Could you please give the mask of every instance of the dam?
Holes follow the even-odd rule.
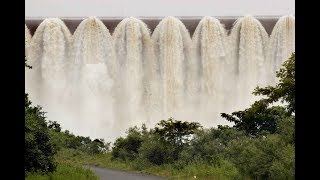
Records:
[[[26,69],[26,91],[30,96],[31,101],[43,107],[48,119],[59,122],[64,128],[83,136],[89,136],[93,138],[103,138],[108,141],[112,141],[130,127],[144,123],[149,127],[153,127],[158,121],[172,117],[179,120],[195,121],[207,128],[230,123],[219,116],[221,112],[229,113],[246,108],[259,98],[251,94],[256,86],[274,85],[277,81],[275,73],[295,49],[295,18],[291,15],[279,17],[255,17],[251,16],[237,17],[171,17],[95,17],[73,18],[25,18],[25,47],[27,62],[33,69]]]

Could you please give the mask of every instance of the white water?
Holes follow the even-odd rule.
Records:
[[[62,100],[67,82],[66,76],[70,50],[71,35],[68,29],[60,19],[54,18],[50,18],[45,20],[40,24],[31,40],[27,55],[28,55],[28,64],[32,66],[32,70],[27,70],[26,81],[26,90],[30,95],[31,100],[36,104],[42,105],[46,111],[50,111],[51,119],[57,119],[54,117],[60,117],[59,115],[63,109],[60,109],[64,104]]]
[[[31,58],[29,58],[30,51],[30,49],[31,51],[30,46],[31,43],[32,37],[28,28],[26,24],[25,27],[25,57],[27,60]],[[25,88],[26,92],[30,94],[30,89],[32,92],[32,88],[30,86],[30,81],[29,83],[30,76],[32,72],[29,71],[27,67],[25,67],[25,75],[26,73],[25,80]],[[28,65],[30,65],[29,62],[28,60]]]
[[[172,17],[166,17],[157,26],[152,34],[145,23],[133,17],[123,19],[118,25],[111,36],[107,27],[98,19],[94,17],[90,17],[82,21],[72,36],[68,29],[61,20],[54,18],[46,19],[40,24],[32,38],[26,26],[26,55],[29,63],[34,68],[26,71],[26,90],[35,104],[41,105],[47,113],[48,119],[57,121],[66,129],[78,135],[87,136],[94,138],[103,138],[110,141],[123,134],[128,127],[145,123],[152,128],[159,120],[171,117],[181,120],[196,121],[207,127],[230,123],[220,117],[221,112],[228,113],[246,108],[256,99],[251,93],[257,85],[271,84],[276,81],[274,71],[270,68],[277,68],[294,49],[294,17],[290,16],[281,18],[273,30],[270,41],[267,33],[259,21],[249,15],[236,21],[229,36],[223,25],[216,19],[212,17],[205,17],[201,20],[194,33],[192,39],[187,29],[179,19]]]
[[[259,21],[251,16],[245,16],[245,17],[238,19],[235,23],[231,31],[230,37],[231,59],[231,67],[230,72],[233,77],[232,81],[234,91],[229,94],[228,98],[234,100],[235,104],[235,110],[239,110],[244,107],[247,107],[259,98],[251,94],[256,86],[266,85],[266,70],[265,66],[267,62],[266,61],[266,49],[268,41],[268,35],[264,28]]]
[[[31,39],[32,38],[29,30],[26,24],[25,27],[25,44],[26,48],[29,46]]]
[[[125,129],[138,124],[146,123],[150,123],[147,118],[151,116],[151,111],[153,107],[151,94],[151,83],[155,74],[154,56],[152,43],[149,30],[146,24],[136,18],[130,17],[122,20],[115,29],[113,34],[114,42],[114,49],[116,54],[116,58],[119,66],[117,68],[117,77],[115,87],[118,88],[114,90],[116,94],[115,99],[115,109],[116,129]]]
[[[70,70],[70,83],[72,83],[69,89],[71,89],[72,95],[71,106],[77,109],[72,109],[73,117],[77,117],[74,122],[71,130],[78,134],[89,135],[93,137],[103,136],[104,137],[108,137],[114,133],[113,108],[112,104],[114,100],[112,97],[116,93],[112,93],[113,84],[114,84],[113,78],[116,77],[116,62],[114,57],[113,42],[109,31],[103,23],[98,19],[94,17],[90,17],[82,21],[74,33],[73,38],[73,49],[72,60],[73,66]]]
[[[229,91],[228,82],[229,75],[226,70],[229,68],[227,61],[230,56],[228,47],[227,32],[221,23],[216,19],[212,17],[204,17],[199,23],[193,35],[193,51],[194,53],[192,66],[195,70],[189,72],[195,72],[192,80],[196,85],[197,89],[196,93],[197,105],[192,109],[195,109],[194,113],[201,119],[201,124],[208,126],[217,125],[221,123],[225,124],[225,122],[218,121],[221,112],[227,112],[230,104],[223,94]],[[212,119],[217,119],[216,121],[212,121]],[[200,118],[199,115],[201,111]]]
[[[290,15],[286,16],[284,16],[280,18],[273,29],[272,33],[271,34],[267,52],[267,60],[268,64],[267,69],[268,69],[269,84],[274,85],[277,81],[278,80],[274,77],[276,76],[276,71],[278,71],[282,65],[284,61],[288,59],[295,50],[295,20],[294,16]]]
[[[185,103],[189,98],[187,94],[187,90],[193,85],[189,83],[188,74],[188,69],[189,63],[191,59],[191,39],[188,31],[184,25],[181,21],[173,17],[170,16],[163,19],[157,26],[154,31],[152,35],[152,40],[153,38],[157,65],[159,69],[158,73],[160,78],[158,83],[160,91],[159,95],[162,100],[162,117],[164,118],[169,117],[182,118],[182,111],[187,112],[187,110],[183,108],[183,105],[187,105]]]
[[[29,30],[27,26],[25,24],[25,53],[26,59],[30,59],[27,57],[29,57],[30,45],[32,37]]]

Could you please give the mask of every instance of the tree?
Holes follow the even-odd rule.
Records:
[[[61,132],[61,129],[60,124],[59,124],[55,121],[49,121],[48,124],[48,128],[55,130],[53,131]]]
[[[118,158],[123,160],[127,160],[127,159],[131,160],[136,159],[136,158],[138,155],[138,151],[141,146],[141,144],[143,141],[142,131],[141,133],[140,130],[137,126],[132,127],[134,128],[129,128],[127,132],[126,131],[127,135],[125,138],[121,137],[115,140],[117,141],[114,142],[114,146],[112,150],[112,157],[114,158]]]
[[[158,134],[152,134],[150,136],[147,140],[143,141],[140,148],[139,149],[139,156],[138,160],[139,162],[139,159],[142,164],[146,164],[150,163],[156,165],[160,165],[170,163],[177,159],[176,150],[177,148],[173,145],[167,142],[163,141],[164,140],[160,138]],[[146,161],[147,163],[142,163]]]
[[[263,135],[265,132],[270,133],[275,133],[277,129],[277,123],[286,117],[290,117],[295,111],[295,54],[293,53],[291,57],[286,61],[284,62],[283,66],[277,73],[277,77],[280,78],[279,83],[274,86],[268,86],[264,88],[257,87],[252,94],[257,95],[263,95],[267,97],[257,101],[249,108],[242,111],[233,112],[231,115],[225,113],[221,113],[221,116],[231,122],[235,123],[235,127],[241,130],[245,130],[249,134],[255,136]],[[287,103],[286,107],[276,106],[268,107],[273,103],[279,101]]]
[[[105,144],[103,139],[96,139],[94,140],[90,143],[90,144],[88,153],[91,154],[97,154],[101,153],[103,148],[104,148]]]
[[[279,101],[288,103],[288,105],[286,106],[289,113],[294,113],[295,111],[295,53],[293,53],[291,57],[286,61],[283,64],[283,68],[281,68],[277,73],[277,77],[281,79],[280,80],[278,84],[274,87],[270,86],[268,86],[264,88],[257,87],[253,93],[253,94],[258,95],[264,95],[268,97],[264,99],[267,104],[271,104],[271,103]]]
[[[195,122],[190,122],[190,123],[186,121],[185,122],[174,120],[173,118],[169,118],[167,121],[163,120],[160,121],[157,125],[154,130],[154,132],[158,134],[166,141],[174,145],[181,146],[185,143],[189,142],[189,135],[194,134],[196,130],[200,128],[201,126],[199,123]]]
[[[38,171],[49,172],[54,171],[56,167],[56,163],[54,161],[54,155],[56,151],[53,144],[51,143],[49,135],[49,129],[47,126],[46,117],[43,115],[45,114],[40,106],[32,107],[31,102],[28,98],[28,93],[25,96],[25,171]]]
[[[47,125],[45,114],[40,106],[33,107],[31,102],[28,97],[28,94],[25,94],[25,172],[36,171],[51,172],[56,169],[56,164],[54,160],[54,155],[56,154],[56,150],[53,144],[50,139],[49,133],[49,129]],[[30,69],[32,68],[26,63],[27,59],[25,59],[25,66]]]
[[[267,133],[275,133],[277,129],[277,123],[283,119],[285,117],[287,117],[287,112],[284,107],[277,106],[271,107],[267,107],[265,103],[262,101],[256,101],[250,108],[243,110],[245,111],[240,111],[234,112],[230,115],[223,113],[220,115],[224,118],[231,122],[235,123],[234,127],[235,127],[239,130],[243,130],[248,134],[254,136],[266,135],[264,134]]]

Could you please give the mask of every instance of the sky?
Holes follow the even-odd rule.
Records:
[[[89,16],[106,17],[122,17],[133,16],[137,17],[152,16],[231,16],[242,16],[246,15],[261,16],[281,16],[283,15],[294,14],[295,6],[295,0],[25,0],[26,4],[25,9],[25,17],[85,17]]]

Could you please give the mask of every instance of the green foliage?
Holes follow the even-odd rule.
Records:
[[[90,154],[98,154],[104,152],[108,150],[108,148],[103,139],[97,139],[93,140],[90,144],[89,142],[89,147],[87,152]]]
[[[199,161],[208,163],[212,165],[220,164],[218,163],[223,157],[225,150],[229,143],[233,140],[241,140],[241,138],[245,137],[245,133],[242,131],[238,131],[236,128],[227,126],[218,126],[218,128],[213,128],[197,132],[194,139],[191,142],[190,146],[184,150],[184,158],[183,156],[179,159],[184,159],[188,163],[192,163],[195,161]]]
[[[180,175],[178,179],[185,179],[188,177],[192,177],[193,180],[195,175],[197,179],[222,179],[220,180],[227,179],[241,179],[242,176],[239,171],[235,166],[234,164],[229,161],[225,160],[221,160],[219,166],[210,165],[206,163],[202,163],[202,162],[186,165],[183,169],[180,170],[178,174]]]
[[[34,107],[31,106],[31,102],[28,98],[28,93],[25,96],[25,171],[37,171],[50,172],[54,171],[56,167],[56,163],[54,161],[54,155],[56,152],[53,145],[50,140],[49,131],[46,120],[45,114],[40,106]]]
[[[48,124],[48,128],[55,130],[53,131],[61,132],[61,129],[60,124],[59,124],[55,121],[49,121]]]
[[[275,87],[270,86],[263,88],[257,87],[253,93],[253,94],[258,95],[263,95],[267,97],[255,102],[251,107],[242,111],[233,112],[231,115],[225,113],[221,113],[221,116],[227,120],[234,123],[236,128],[246,131],[247,134],[255,136],[265,135],[265,133],[275,133],[277,129],[277,124],[283,119],[291,116],[295,111],[295,54],[293,53],[291,57],[286,61],[284,62],[283,67],[277,73],[277,77],[280,78],[279,83],[274,86]],[[280,100],[283,103],[287,103],[286,108],[278,106],[269,107],[271,104]]]
[[[90,154],[94,154],[103,153],[109,151],[110,143],[105,143],[103,139],[96,139],[92,141],[89,137],[77,136],[74,135],[68,131],[61,132],[60,124],[56,122],[51,122],[49,123],[50,133],[50,137],[53,144],[54,144],[57,149],[66,148],[78,149],[82,151],[86,152]]]
[[[287,144],[282,140],[280,136],[275,134],[276,135],[270,135],[264,138],[263,137],[254,139],[245,138],[240,141],[232,141],[226,150],[227,158],[228,159],[235,164],[238,169],[253,178],[268,179],[276,174],[282,174],[282,177],[291,177],[294,172],[294,149],[292,149],[293,145]]]
[[[286,61],[284,63],[282,68],[277,72],[277,76],[279,79],[279,83],[274,87],[270,86],[263,88],[257,87],[253,93],[253,94],[258,95],[263,95],[268,97],[264,99],[266,103],[271,104],[271,103],[279,101],[288,103],[288,105],[286,106],[289,113],[295,112],[295,53],[293,53],[291,57]]]
[[[66,164],[61,163],[63,164],[58,164],[57,169],[55,172],[47,173],[47,174],[36,172],[38,173],[33,172],[31,173],[27,173],[26,178],[26,180],[60,180],[64,179],[73,180],[98,180],[98,178],[93,172],[88,169],[80,168],[82,167],[73,166]]]
[[[258,179],[294,179],[295,162],[294,155],[295,122],[293,113],[295,112],[295,56],[293,52],[291,58],[284,63],[282,68],[277,72],[277,77],[280,78],[279,83],[273,87],[269,86],[264,88],[257,87],[253,93],[253,94],[266,96],[267,97],[255,102],[251,107],[242,111],[235,112],[230,115],[223,113],[220,115],[229,121],[236,123],[234,127],[237,129],[245,131],[249,136],[244,136],[239,139],[235,139],[229,142],[225,149],[224,157],[234,163],[239,170],[253,178]],[[278,106],[270,106],[274,103],[279,101],[288,104],[284,107]]]
[[[231,122],[234,122],[237,129],[245,131],[248,134],[253,136],[257,136],[264,135],[267,133],[275,133],[277,128],[277,123],[282,119],[288,116],[288,114],[284,107],[277,106],[269,107],[263,102],[265,101],[261,100],[260,101],[256,101],[250,108],[243,110],[245,111],[240,111],[234,112],[230,115],[223,113],[220,115],[224,118]]]
[[[295,145],[295,121],[294,116],[290,116],[285,118],[281,121],[278,123],[277,132],[281,137],[284,142]]]
[[[271,167],[269,168],[270,174],[270,179],[294,179],[295,177],[295,152],[294,145],[290,144],[287,144],[286,146],[280,149],[277,149],[277,159],[275,159],[272,163]]]
[[[140,129],[135,126],[136,127],[131,128],[126,132],[127,134],[126,138],[121,138],[123,137],[118,138],[114,143],[114,146],[112,150],[112,154],[113,158],[118,158],[124,160],[131,160],[136,159],[138,154],[138,150],[140,147],[143,140],[143,134],[141,130],[140,132]]]
[[[147,139],[149,140],[144,141],[139,149],[139,158],[147,161],[147,162],[152,164],[159,165],[170,163],[177,159],[177,154],[176,147],[173,145],[165,141],[157,134],[153,134]]]
[[[256,88],[254,94],[268,96],[265,98],[257,101],[248,108],[242,111],[235,112],[230,115],[222,113],[222,117],[236,124],[232,127],[220,125],[216,128],[202,129],[199,123],[178,121],[171,118],[159,122],[155,128],[148,130],[144,124],[141,128],[135,127],[129,128],[125,137],[120,137],[115,141],[111,152],[109,152],[110,143],[105,143],[103,139],[96,139],[92,141],[89,137],[76,136],[68,131],[61,131],[60,125],[56,122],[49,122],[47,129],[51,139],[50,143],[60,150],[56,156],[58,163],[81,166],[87,164],[101,166],[116,169],[135,171],[168,177],[175,179],[191,179],[195,176],[200,179],[294,179],[295,163],[295,122],[294,111],[295,107],[294,74],[294,55],[284,63],[284,67],[277,74],[281,81],[274,87]],[[286,107],[278,106],[272,106],[272,102],[280,101],[287,103]]]
[[[188,135],[194,134],[194,132],[202,126],[198,123],[194,122],[189,122],[185,121],[185,122],[175,120],[172,118],[167,119],[169,120],[161,120],[157,125],[154,130],[155,133],[160,135],[164,140],[172,144],[177,146],[181,146],[186,143],[188,143],[190,136]]]

